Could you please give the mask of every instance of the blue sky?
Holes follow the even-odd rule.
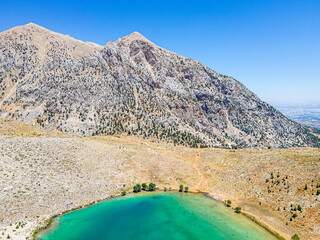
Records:
[[[136,30],[158,45],[172,51],[199,61],[220,73],[232,76],[244,84],[262,99],[273,104],[284,103],[320,103],[320,0],[265,0],[173,1],[124,1],[59,1],[16,1],[12,0],[6,1],[0,0],[0,31],[19,25],[23,25],[29,22],[33,22],[54,31],[66,34],[84,41],[89,41],[104,45],[109,41],[113,41]]]

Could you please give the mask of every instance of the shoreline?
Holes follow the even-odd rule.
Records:
[[[286,238],[281,235],[278,231],[275,231],[270,228],[265,224],[258,220],[255,215],[247,211],[241,210],[240,214],[249,220],[253,222],[261,228],[267,232],[275,238],[275,239],[280,240],[286,240]],[[229,208],[226,203],[221,199],[212,195],[209,193],[204,193],[203,195],[215,201],[221,202],[225,207],[235,210],[235,208],[230,206]]]
[[[38,239],[37,235],[41,233],[45,232],[49,230],[53,227],[54,221],[57,218],[67,214],[75,211],[93,206],[102,202],[119,198],[129,195],[133,194],[133,191],[132,193],[128,193],[125,195],[117,194],[119,195],[112,195],[109,197],[102,199],[97,200],[92,202],[88,204],[82,205],[75,208],[70,209],[54,215],[44,221],[44,226],[40,227],[39,227],[33,231],[31,240],[38,240]]]
[[[39,240],[38,234],[46,232],[48,231],[54,227],[54,220],[57,218],[72,212],[92,206],[98,204],[102,202],[119,198],[124,197],[130,195],[134,195],[138,193],[131,192],[124,195],[119,194],[115,196],[111,196],[104,199],[97,200],[85,205],[79,206],[75,208],[68,210],[62,212],[58,214],[56,214],[44,221],[44,226],[40,227],[39,227],[33,231],[32,236],[32,240]],[[249,212],[245,211],[240,213],[243,216],[254,223],[258,226],[276,239],[279,240],[286,240],[286,238],[284,237],[278,232],[271,229],[265,224],[260,221],[252,214]],[[207,192],[201,192],[203,191],[194,192],[190,191],[185,194],[201,194],[206,197],[211,199],[212,200],[220,203],[227,207],[225,202],[221,199]],[[179,193],[179,191],[175,189],[170,190],[172,191],[166,191],[169,192]],[[148,191],[142,192],[146,194],[151,193]],[[165,193],[164,191],[159,191],[157,192],[161,192]],[[234,209],[235,208],[231,207],[230,208],[234,210]],[[156,192],[158,191],[153,191]],[[141,191],[140,194],[142,193]]]

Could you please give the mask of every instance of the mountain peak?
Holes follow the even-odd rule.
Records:
[[[130,42],[138,40],[146,42],[153,43],[150,41],[140,33],[138,32],[134,32],[130,34],[121,38],[116,41],[117,43],[122,42]]]
[[[24,25],[24,26],[37,27],[41,27],[41,26],[32,22],[29,23]]]
[[[19,26],[15,28],[24,29],[33,29],[42,30],[51,31],[39,25],[32,22],[29,23],[21,26]]]

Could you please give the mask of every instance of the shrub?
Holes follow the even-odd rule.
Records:
[[[241,213],[241,207],[236,207],[235,210],[236,213]]]
[[[142,190],[147,190],[147,186],[148,187],[146,183],[142,183]]]
[[[149,186],[148,190],[151,191],[155,191],[156,185],[154,183],[150,183]]]
[[[302,212],[302,207],[299,205],[298,204],[297,210],[301,212]]]
[[[293,240],[300,240],[299,236],[296,234],[295,234],[290,238]]]
[[[140,184],[138,184],[133,187],[133,192],[135,192],[136,193],[141,191],[141,187]]]

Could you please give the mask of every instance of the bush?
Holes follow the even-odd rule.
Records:
[[[301,212],[302,212],[302,207],[299,205],[298,204],[297,210]]]
[[[295,234],[290,238],[293,240],[300,240],[300,239],[297,234]]]
[[[154,183],[150,183],[149,186],[148,190],[151,191],[155,191],[156,185]]]
[[[142,190],[147,190],[147,186],[148,187],[146,183],[142,183]]]
[[[188,192],[189,188],[188,186],[185,186],[185,192]]]
[[[236,207],[235,210],[236,213],[241,213],[241,207]]]
[[[141,187],[140,184],[138,184],[133,187],[133,192],[135,192],[136,193],[141,191]]]
[[[181,185],[179,187],[179,192],[182,192],[184,187],[185,186]]]

